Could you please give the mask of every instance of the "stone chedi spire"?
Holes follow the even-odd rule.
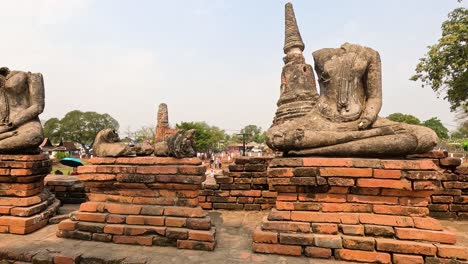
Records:
[[[285,34],[284,53],[287,55],[283,58],[285,65],[282,71],[281,82],[280,97],[277,103],[278,108],[273,122],[273,126],[278,125],[286,121],[294,119],[303,116],[312,110],[315,105],[318,95],[316,87],[314,73],[311,65],[307,64],[302,53],[305,47],[300,34],[296,20],[292,4],[288,2],[285,7]]]
[[[293,48],[298,48],[302,51],[304,51],[305,46],[302,40],[301,34],[300,34],[292,4],[290,2],[285,5],[285,34],[284,53],[286,54]]]
[[[175,134],[175,130],[170,128],[169,125],[168,109],[167,104],[163,103],[161,103],[158,108],[157,121],[155,135],[155,143],[163,141],[165,139],[166,135],[170,135]]]

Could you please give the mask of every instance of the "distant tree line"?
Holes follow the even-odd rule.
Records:
[[[62,118],[50,118],[43,123],[45,137],[49,138],[53,143],[57,143],[61,140],[75,142],[81,144],[87,153],[94,142],[96,136],[99,131],[105,128],[112,128],[116,130],[119,130],[119,122],[108,114],[100,114],[96,112],[84,112],[77,110],[69,112]]]

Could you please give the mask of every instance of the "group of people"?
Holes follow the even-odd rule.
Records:
[[[71,172],[68,172],[68,175],[78,175],[77,169],[75,166]],[[58,169],[54,171],[54,174],[57,175],[64,175],[64,173],[60,170]]]
[[[210,160],[210,168],[219,169],[221,169],[222,163],[221,159],[219,158],[221,157],[216,157],[212,156]]]

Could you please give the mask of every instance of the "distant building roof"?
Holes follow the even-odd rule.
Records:
[[[54,147],[51,142],[49,138],[44,138],[44,139],[40,146],[41,148],[46,147]]]
[[[78,149],[73,142],[69,141],[65,141],[61,140],[59,144],[60,145],[54,146],[52,143],[49,138],[45,138],[41,144],[40,147],[43,151],[77,151]]]

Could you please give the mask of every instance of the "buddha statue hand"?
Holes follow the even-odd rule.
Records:
[[[361,130],[369,129],[371,126],[373,122],[373,121],[366,117],[362,117],[360,120],[359,124],[358,122],[358,129]]]
[[[405,127],[399,124],[395,124],[397,125],[384,126],[380,128],[384,136],[385,135],[391,135],[404,134],[409,132],[404,128]]]

